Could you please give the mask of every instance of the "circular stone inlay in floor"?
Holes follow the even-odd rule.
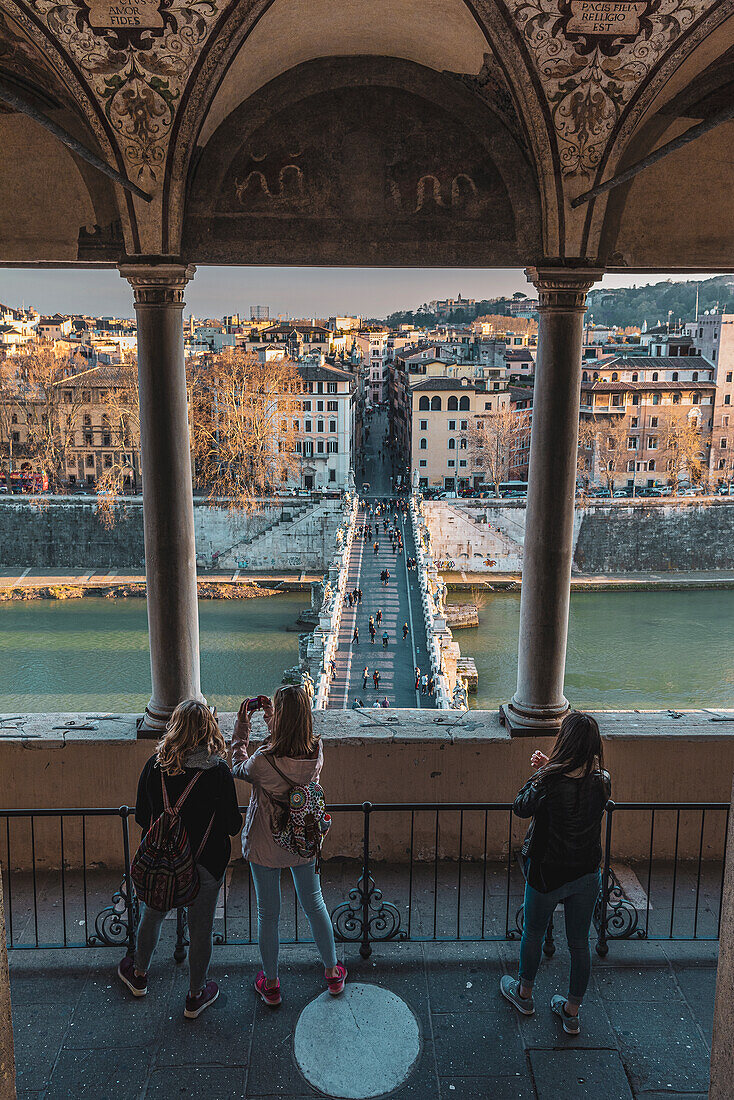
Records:
[[[333,998],[327,991],[308,1004],[300,1015],[295,1031],[295,1057],[300,1070],[309,1083],[328,1096],[345,1100],[365,1100],[391,1092],[405,1081],[416,1063],[420,1052],[420,1034],[418,1022],[409,1006],[392,992],[374,985],[355,983],[347,985],[342,995]]]

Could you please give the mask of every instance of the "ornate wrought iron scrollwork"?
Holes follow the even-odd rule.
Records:
[[[401,927],[402,921],[400,911],[394,904],[383,902],[382,891],[377,888],[371,874],[363,872],[354,888],[349,891],[349,900],[337,906],[331,913],[331,920],[336,940],[343,942],[361,942],[365,945],[372,941],[407,940],[407,931]]]
[[[645,930],[638,927],[639,919],[638,912],[634,905],[625,895],[622,886],[611,866],[608,870],[606,920],[602,929],[602,919],[604,899],[603,890],[599,893],[594,910],[593,919],[602,944],[607,939],[626,939],[634,937],[645,938]]]
[[[127,880],[123,879],[119,891],[112,895],[112,904],[100,910],[95,919],[95,933],[88,937],[89,946],[105,945],[110,946],[124,946],[132,942],[131,932],[136,929],[139,918],[139,903],[134,891],[130,901],[127,894]]]

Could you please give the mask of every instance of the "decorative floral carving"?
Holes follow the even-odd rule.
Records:
[[[31,7],[83,71],[118,138],[132,177],[143,183],[154,183],[160,180],[177,102],[202,46],[208,37],[218,13],[218,0],[159,0],[162,28],[92,28],[89,23],[90,5],[84,0],[27,0]]]
[[[615,127],[632,95],[666,51],[717,0],[649,0],[639,18],[640,28],[637,36],[572,33],[566,29],[573,14],[569,0],[506,0],[537,64],[556,130],[563,174],[569,177],[591,175],[598,165]]]

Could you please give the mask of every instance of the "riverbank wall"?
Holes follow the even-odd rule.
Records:
[[[314,711],[314,728],[324,742],[323,782],[330,808],[367,801],[385,804],[510,803],[528,776],[530,752],[537,747],[547,752],[553,738],[512,738],[494,712],[398,710],[358,712]],[[0,715],[0,824],[4,808],[113,807],[133,804],[139,773],[151,752],[152,742],[136,739],[136,715],[97,715],[93,714]],[[666,712],[604,711],[595,713],[604,737],[605,764],[612,776],[612,794],[617,803],[721,802],[728,806],[734,762],[734,712],[688,711],[676,719]],[[413,823],[410,809],[376,811],[370,816],[374,860],[407,861],[412,826],[416,859],[432,860],[437,836],[441,858],[481,859],[485,850],[490,861],[508,858],[508,821],[512,852],[519,850],[527,824],[503,811],[482,811],[441,811],[439,832],[434,811],[415,811]],[[654,858],[699,859],[721,857],[726,810],[708,810],[703,832],[701,810],[657,810],[654,825]],[[13,868],[29,868],[34,844],[37,867],[59,866],[59,821],[36,819],[33,837],[27,817],[10,821],[10,857]],[[613,859],[647,859],[651,841],[651,810],[615,813]],[[86,852],[89,865],[120,866],[120,817],[87,821]],[[363,814],[335,811],[324,857],[361,856]],[[64,825],[65,866],[70,869],[80,864],[83,838],[80,818],[67,818]],[[222,714],[219,719],[227,740],[231,735],[235,714]],[[242,781],[236,785],[241,803],[247,803],[250,787]],[[256,717],[253,732],[254,745],[263,737],[262,718]],[[134,851],[139,833],[131,822],[131,843]]]
[[[143,515],[141,498],[126,498],[114,511],[112,525],[103,523],[94,498],[7,498],[0,500],[0,568],[74,569],[84,572],[94,569],[144,569]],[[311,501],[304,498],[256,503],[251,511],[235,510],[197,499],[194,508],[197,560],[198,567],[261,570],[324,570],[333,553],[334,542],[341,515],[340,500]]]
[[[712,497],[669,500],[663,498],[610,500],[580,505],[575,511],[573,569],[580,575],[725,570],[734,568],[734,499]],[[522,567],[526,511],[525,501],[454,501],[424,501],[424,518],[430,534],[430,552],[443,574],[455,571],[480,574],[520,574]]]

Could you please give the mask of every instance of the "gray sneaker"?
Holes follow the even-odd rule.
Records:
[[[519,991],[520,984],[518,980],[512,978],[508,975],[504,975],[500,981],[500,989],[503,996],[514,1005],[519,1012],[525,1015],[533,1015],[535,1010],[532,996],[528,997],[521,997]]]
[[[565,1009],[566,999],[560,995],[554,995],[551,1000],[551,1011],[561,1019],[565,1033],[576,1036],[580,1035],[580,1023],[578,1015],[574,1016],[568,1014]]]

